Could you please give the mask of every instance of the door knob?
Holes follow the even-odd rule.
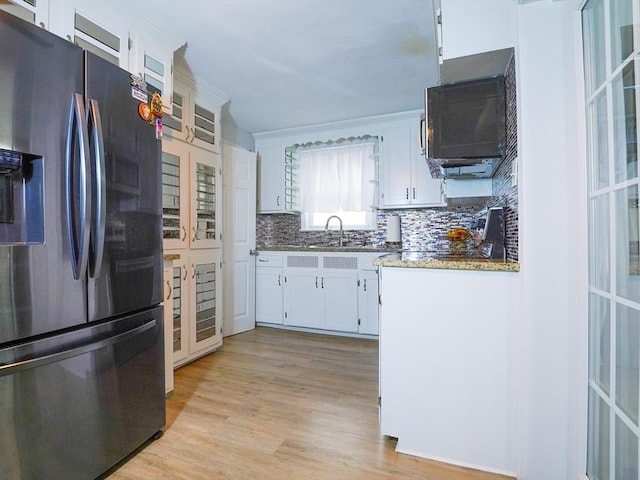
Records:
[[[253,249],[250,249],[249,254],[253,256],[257,256],[258,254],[257,250]]]

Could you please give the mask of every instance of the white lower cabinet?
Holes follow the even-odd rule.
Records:
[[[324,252],[320,253],[300,252],[260,252],[257,258],[256,277],[256,323],[261,324],[278,324],[288,327],[302,328],[369,335],[377,335],[378,319],[377,301],[378,295],[377,275],[370,262],[378,255],[366,254]]]
[[[283,324],[283,289],[284,277],[282,267],[282,255],[276,254],[267,254],[260,252],[256,261],[256,323]]]
[[[376,271],[361,271],[358,276],[358,311],[359,315],[358,322],[358,332],[362,334],[378,335],[379,319],[379,313],[378,276]]]
[[[290,326],[317,328],[323,328],[324,310],[324,299],[323,292],[320,288],[321,276],[319,269],[303,269],[297,270],[287,269],[285,273],[285,281],[283,293],[284,307],[284,324]]]
[[[358,302],[357,271],[335,271],[325,270],[321,279],[321,291],[323,289],[324,309],[323,329],[332,330],[350,332],[358,332]]]
[[[356,271],[348,272],[333,271],[319,268],[301,270],[287,269],[285,276],[284,294],[285,324],[291,326],[305,327],[346,332],[357,332],[358,325],[357,284],[357,275]]]

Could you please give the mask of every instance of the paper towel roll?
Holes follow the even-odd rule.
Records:
[[[400,242],[401,238],[400,217],[397,215],[391,215],[387,217],[387,242]]]

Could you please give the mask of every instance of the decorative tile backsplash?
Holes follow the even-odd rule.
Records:
[[[479,210],[471,207],[451,209],[442,208],[420,209],[379,210],[377,214],[377,229],[370,231],[344,231],[344,243],[378,247],[382,248],[386,246],[387,218],[391,215],[400,215],[402,250],[415,250],[448,251],[449,246],[446,237],[447,230],[453,226],[472,227],[479,216]],[[339,240],[337,230],[321,231],[300,231],[300,216],[292,214],[266,214],[257,216],[257,238],[258,248],[266,246],[282,246],[337,245]]]
[[[486,207],[501,206],[505,208],[506,228],[506,252],[508,261],[518,262],[518,187],[512,185],[513,164],[518,161],[517,112],[516,81],[515,70],[515,59],[512,59],[505,76],[506,102],[506,131],[507,153],[503,162],[493,177],[493,195]]]
[[[505,77],[507,101],[507,155],[493,178],[493,195],[486,205],[475,207],[447,207],[416,209],[378,210],[377,215],[377,229],[372,231],[344,231],[345,242],[352,245],[363,245],[381,247],[386,247],[387,218],[391,215],[399,215],[401,225],[401,246],[403,250],[417,250],[447,253],[450,247],[445,234],[451,227],[463,227],[473,231],[478,220],[486,217],[487,207],[500,206],[505,207],[506,225],[506,242],[507,260],[518,262],[518,186],[512,186],[513,163],[517,161],[517,113],[515,71],[515,63],[513,58]],[[300,231],[300,216],[293,214],[263,214],[257,216],[257,231],[256,235],[258,248],[268,246],[283,246],[338,245],[338,231]],[[468,241],[468,249],[473,250],[472,242]]]

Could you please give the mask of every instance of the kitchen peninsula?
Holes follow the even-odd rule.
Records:
[[[420,252],[406,252],[382,256],[373,263],[379,267],[380,285],[380,376],[381,433],[398,439],[397,451],[497,473],[512,474],[515,470],[514,461],[516,450],[512,421],[517,405],[513,386],[517,379],[512,368],[518,352],[518,340],[513,319],[516,315],[519,264],[483,260],[439,259]]]

